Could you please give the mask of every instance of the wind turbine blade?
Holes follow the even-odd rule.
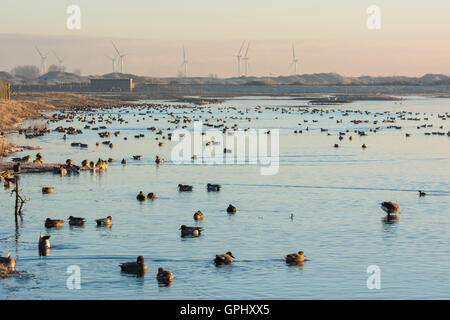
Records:
[[[248,41],[247,49],[246,50],[245,57],[247,60],[248,54],[248,53],[250,45],[250,41]]]
[[[41,56],[42,59],[43,55],[40,50],[36,47],[35,48],[40,56]]]
[[[114,42],[111,41],[112,44],[118,55],[120,56],[120,53],[118,49],[114,43]]]
[[[243,48],[246,41],[244,40],[241,46],[237,55],[238,56],[240,56]]]

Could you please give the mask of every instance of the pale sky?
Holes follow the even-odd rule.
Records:
[[[0,70],[10,71],[14,66],[26,64],[40,65],[40,58],[33,47],[37,46],[49,55],[47,66],[58,63],[52,51],[65,58],[64,64],[69,71],[79,67],[84,75],[111,73],[111,62],[105,55],[115,55],[111,40],[127,55],[124,60],[124,72],[152,76],[176,76],[181,69],[183,44],[186,48],[189,76],[207,76],[210,72],[222,77],[237,76],[237,62],[235,57],[243,40],[250,40],[249,59],[249,75],[259,76],[292,74],[292,43],[294,43],[299,64],[298,73],[336,72],[346,76],[373,75],[397,75],[418,76],[428,73],[450,74],[450,0],[425,1],[421,0],[319,0],[315,1],[285,0],[121,0],[2,0],[0,16]],[[67,7],[74,4],[81,8],[81,30],[70,30],[66,28]],[[366,11],[369,5],[378,5],[381,10],[381,30],[368,30],[366,23],[369,16]]]

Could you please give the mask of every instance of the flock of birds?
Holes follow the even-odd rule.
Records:
[[[171,135],[169,131],[178,128],[186,128],[194,120],[202,120],[205,126],[223,130],[223,134],[232,135],[240,126],[236,123],[229,125],[228,120],[252,122],[253,118],[247,115],[251,108],[241,109],[230,107],[215,107],[215,111],[219,113],[233,111],[237,114],[216,118],[210,107],[199,106],[191,107],[174,107],[182,113],[175,113],[172,107],[157,104],[138,107],[138,113],[133,115],[137,122],[151,117],[154,121],[160,121],[154,113],[160,112],[167,115],[171,127],[164,129],[153,127],[146,128],[154,133],[159,147],[166,145],[161,140],[171,140]],[[360,129],[347,129],[338,133],[338,139],[342,142],[344,135],[349,135],[348,140],[353,140],[352,131],[359,136],[374,134],[381,130],[391,129],[400,130],[401,126],[395,124],[396,120],[421,121],[420,114],[405,111],[397,112],[393,115],[389,112],[374,112],[355,110],[305,108],[257,107],[253,110],[260,115],[266,109],[285,114],[313,115],[326,116],[330,119],[335,119],[333,113],[340,113],[340,117],[348,117],[352,115],[370,115],[378,119],[368,120],[354,119],[350,121],[353,125],[366,124],[371,124],[376,127],[364,130]],[[111,135],[106,126],[115,122],[126,125],[128,121],[122,116],[130,112],[130,108],[120,108],[118,113],[108,115],[100,112],[94,108],[84,108],[76,111],[53,114],[49,122],[53,123],[78,121],[86,123],[84,130],[98,131],[98,136],[103,139],[109,139]],[[63,176],[67,174],[79,174],[82,170],[101,171],[106,170],[113,159],[104,160],[100,158],[96,162],[84,160],[79,167],[69,158],[65,164],[55,168],[54,172]],[[22,130],[18,133],[25,134],[26,138],[34,138],[50,132],[56,132],[63,133],[63,139],[67,140],[67,135],[79,136],[83,134],[83,130],[72,127],[59,126],[54,130],[48,129]],[[142,276],[148,269],[143,256],[138,256],[135,261],[120,264],[121,271]],[[14,158],[15,164],[13,173],[3,173],[0,177],[8,189],[14,182],[14,174],[20,173],[20,163],[31,161],[30,155],[20,158]],[[381,207],[387,214],[385,220],[390,223],[398,220],[399,205],[393,202],[382,202]],[[235,258],[230,250],[224,254],[217,254],[213,260],[215,266],[232,265]],[[181,225],[180,232],[182,237],[200,237],[203,227]],[[285,262],[290,265],[302,265],[306,261],[304,251],[285,255]],[[40,233],[38,246],[40,255],[47,256],[51,247],[50,236]],[[0,270],[10,272],[15,270],[16,260],[9,254],[5,257],[0,257]],[[159,267],[156,278],[160,283],[169,284],[173,281],[174,275],[169,271]],[[44,224],[46,228],[60,228],[65,224],[63,220],[47,218]],[[293,130],[295,135],[312,130],[308,122],[315,123],[319,120],[306,120],[298,124],[302,129]],[[69,216],[68,220],[70,226],[82,226],[86,223],[86,218]],[[108,217],[96,219],[97,226],[110,228],[113,223],[113,217]],[[158,196],[153,192],[146,194],[142,191],[135,197],[139,201],[154,200]],[[218,184],[207,183],[207,192],[218,192],[222,187]],[[188,192],[193,190],[193,186],[180,184],[177,189],[181,192]],[[199,210],[193,216],[194,220],[199,221],[204,220],[204,214]],[[88,148],[87,144],[79,142],[72,142],[71,147]],[[236,213],[237,208],[230,204],[225,211],[231,214]],[[38,153],[33,163],[44,163],[42,154]],[[425,135],[445,135],[444,131],[425,132]],[[434,127],[431,123],[417,126],[417,130]],[[109,140],[103,140],[102,144],[114,149],[114,144]],[[53,187],[42,187],[42,193],[53,193]],[[450,114],[438,114],[439,119],[446,120],[450,118]],[[156,155],[155,164],[160,165],[165,160]],[[320,132],[331,135],[327,128],[320,128]],[[133,155],[133,160],[139,161],[142,155]],[[218,144],[214,141],[207,141],[206,146]],[[140,140],[145,134],[138,134],[133,137]],[[423,191],[418,191],[421,198],[427,194]],[[120,134],[119,130],[112,133],[117,138]],[[224,148],[224,153],[229,153],[233,150]],[[128,161],[124,158],[121,162],[125,166]],[[337,119],[336,124],[342,124],[342,119]],[[424,115],[423,120],[428,121],[428,115]],[[192,160],[198,159],[198,155],[193,155]],[[411,137],[411,133],[406,133],[405,137]],[[339,148],[339,144],[335,142],[334,147]],[[362,149],[367,148],[367,144],[363,144]],[[106,125],[96,126],[99,122]],[[388,125],[382,128],[380,123]],[[100,146],[100,142],[96,142],[96,147]],[[443,125],[438,127],[443,130]],[[446,134],[450,137],[450,131]],[[266,133],[271,134],[269,129]]]

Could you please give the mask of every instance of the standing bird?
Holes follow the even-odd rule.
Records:
[[[232,253],[230,251],[225,254],[217,255],[216,256],[214,260],[215,265],[232,265],[235,258]]]
[[[399,210],[399,205],[393,202],[384,202],[380,204],[382,209],[383,210],[389,215],[393,213],[397,213]]]
[[[129,262],[120,264],[121,271],[128,273],[133,274],[143,275],[147,270],[147,266],[145,265],[144,258],[143,256],[138,256],[136,262]]]

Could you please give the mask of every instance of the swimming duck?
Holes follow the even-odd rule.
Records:
[[[227,209],[227,212],[230,213],[236,213],[236,207],[234,207],[234,206],[230,204]]]
[[[233,264],[234,258],[235,258],[232,253],[230,251],[225,254],[217,255],[216,256],[213,262],[217,265],[229,265]]]
[[[380,204],[383,211],[385,211],[389,215],[393,213],[397,213],[399,210],[399,205],[393,202],[384,202]]]
[[[42,189],[42,193],[45,194],[53,193],[54,189],[53,187],[43,187]]]
[[[296,264],[301,263],[305,261],[305,256],[303,251],[299,251],[298,253],[294,253],[286,255],[286,263],[289,264]]]
[[[15,269],[16,259],[15,259],[8,253],[7,257],[0,257],[0,270],[7,271],[15,271]]]
[[[419,197],[423,197],[426,196],[426,193],[420,190],[418,191],[419,193]]]
[[[147,194],[147,198],[149,199],[153,199],[152,200],[157,198],[156,193],[151,192]]]
[[[164,269],[160,267],[158,270],[157,278],[158,282],[165,284],[169,284],[173,281],[174,277],[172,273],[170,271],[164,270]]]
[[[147,266],[145,265],[144,258],[143,256],[138,256],[136,262],[129,262],[120,264],[121,271],[128,273],[142,275],[147,271]]]
[[[69,221],[69,225],[76,226],[80,226],[84,225],[84,224],[86,220],[85,218],[77,217],[70,216],[68,219]]]
[[[46,228],[50,228],[54,227],[58,228],[62,227],[63,223],[63,220],[53,219],[47,218],[45,222],[45,226]]]
[[[193,215],[194,220],[202,220],[204,219],[204,215],[199,209],[194,215],[194,217]]]
[[[208,183],[207,186],[207,191],[209,192],[213,191],[212,192],[220,191],[221,186],[218,184],[212,184]]]
[[[136,197],[137,200],[140,201],[145,201],[147,198],[148,197],[144,194],[143,193],[141,190],[138,195]]]
[[[180,184],[178,185],[179,191],[191,191],[193,190],[193,186],[188,185],[184,185]]]
[[[189,227],[185,225],[182,225],[179,230],[181,230],[181,237],[196,237],[200,236],[202,230],[204,229],[201,227]]]
[[[96,220],[97,226],[109,226],[113,224],[112,216],[107,216],[109,217],[98,219]]]

